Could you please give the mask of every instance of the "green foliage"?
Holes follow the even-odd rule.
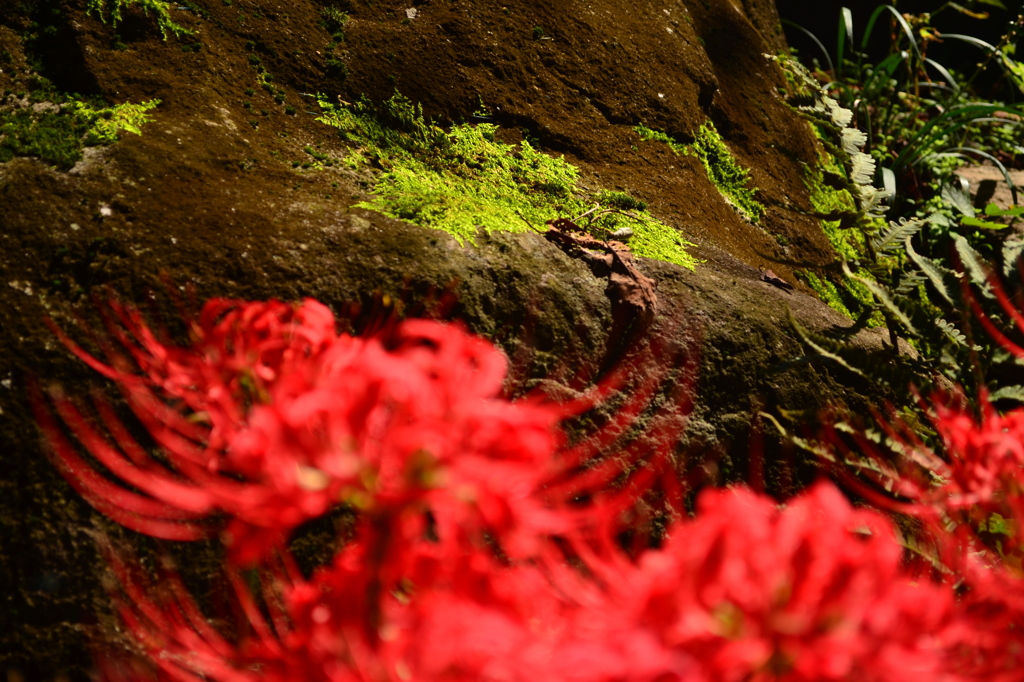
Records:
[[[984,214],[989,218],[1010,218],[1009,222],[998,222],[991,220],[986,220],[975,217],[972,210],[971,215],[965,215],[961,220],[961,225],[989,229],[1004,229],[1013,226],[1016,220],[1024,214],[1024,206],[1010,208],[1008,209],[1000,209],[995,203],[989,203],[984,210]]]
[[[605,207],[626,211],[645,211],[647,208],[647,203],[633,197],[626,193],[617,191],[600,190],[596,196],[596,201]]]
[[[634,219],[612,211],[596,221],[592,229],[614,231],[626,225],[634,231],[629,245],[637,255],[668,261],[692,269],[696,261],[684,249],[690,245],[674,228],[657,221],[641,208],[642,203],[620,192],[587,193],[577,185],[578,170],[563,159],[543,154],[527,141],[514,146],[496,140],[496,124],[458,124],[447,131],[423,118],[422,108],[399,94],[379,106],[366,99],[349,106],[336,106],[320,98],[323,114],[318,120],[339,130],[341,135],[356,147],[349,156],[350,166],[372,164],[379,168],[374,199],[358,204],[397,218],[450,233],[461,242],[472,242],[480,229],[522,232],[556,218],[580,216],[596,203],[612,208],[630,204]]]
[[[966,385],[963,368],[968,362],[969,346],[963,333],[946,319],[965,307],[956,273],[916,249],[913,243],[927,223],[926,219],[898,220],[886,224],[879,218],[885,210],[882,200],[886,192],[872,185],[874,160],[861,150],[866,136],[850,126],[853,112],[837,104],[801,65],[783,60],[790,85],[785,100],[812,123],[826,152],[820,168],[810,172],[814,216],[824,219],[824,227],[841,258],[840,268],[847,279],[839,285],[805,272],[805,276],[830,304],[848,314],[856,307],[857,323],[844,333],[849,336],[879,317],[889,330],[890,348],[886,358],[868,357],[864,348],[847,341],[814,334],[794,322],[793,328],[816,354],[901,393],[911,382],[925,388],[940,375]],[[974,284],[987,288],[985,269],[965,240],[957,246]],[[900,337],[908,339],[916,349],[916,356],[901,354],[897,346]],[[842,238],[842,232],[857,238]],[[850,306],[851,297],[858,305]]]
[[[15,157],[36,157],[48,164],[64,170],[71,168],[81,157],[82,143],[91,126],[88,120],[65,111],[36,113],[30,108],[0,112],[0,163],[8,161]]]
[[[348,20],[348,14],[333,6],[323,7],[320,13],[321,17],[320,25],[331,34],[336,42],[344,42],[344,29]]]
[[[847,195],[852,205],[832,195],[830,212],[813,214],[824,220],[838,220],[840,229],[857,228],[866,238],[878,227],[878,220],[888,211],[883,202],[887,192],[874,186],[875,160],[862,150],[867,138],[864,133],[851,126],[853,111],[840,106],[804,67],[794,60],[780,57],[772,57],[786,72],[790,86],[784,94],[787,104],[811,123],[826,153],[824,162],[811,178],[820,186]]]
[[[33,92],[33,98],[48,97],[33,107],[0,108],[0,162],[5,162],[15,157],[34,157],[65,171],[70,168],[82,157],[82,147],[90,145],[106,145],[118,141],[120,131],[126,131],[141,135],[141,126],[150,119],[146,112],[158,106],[159,100],[136,104],[124,104],[105,108],[99,100],[83,100],[61,94],[48,87],[41,92]]]
[[[92,120],[93,124],[86,135],[84,144],[91,145],[111,144],[118,141],[120,131],[126,131],[138,135],[142,135],[141,126],[152,119],[146,112],[155,108],[160,104],[160,100],[152,100],[138,104],[127,103],[103,109],[94,109],[82,102],[77,102],[73,104],[78,115]]]
[[[682,144],[663,132],[653,130],[642,125],[635,128],[641,139],[665,142],[677,154],[687,154],[697,157],[704,167],[711,181],[730,204],[734,207],[749,221],[756,224],[763,217],[765,210],[764,206],[756,200],[757,189],[749,187],[750,181],[749,172],[737,163],[712,122],[708,121],[698,129],[693,143],[688,145]]]
[[[1021,154],[1021,108],[986,99],[973,90],[980,75],[997,67],[1003,77],[1024,92],[1023,69],[1011,56],[1024,24],[1024,14],[1013,21],[998,43],[994,45],[969,35],[935,31],[933,21],[941,13],[960,12],[970,21],[988,18],[986,13],[973,12],[958,3],[945,2],[931,12],[916,15],[899,13],[891,4],[877,6],[856,43],[852,13],[844,7],[841,12],[835,60],[822,47],[829,71],[817,73],[839,105],[851,110],[864,134],[864,149],[879,163],[888,192],[893,193],[894,214],[903,217],[924,217],[942,204],[933,200],[956,166],[983,160],[1003,169]],[[930,46],[935,41],[981,51],[981,59],[971,76],[962,75],[927,56]],[[874,31],[884,25],[887,19],[890,38],[887,54],[874,64],[866,51]]]
[[[170,33],[178,37],[192,34],[194,32],[177,24],[171,19],[170,10],[171,4],[165,0],[88,0],[87,11],[90,14],[96,13],[105,23],[108,13],[115,29],[122,19],[122,13],[125,8],[135,5],[139,6],[147,15],[152,12],[156,18],[157,24],[165,41]]]

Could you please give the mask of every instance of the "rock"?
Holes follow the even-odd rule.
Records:
[[[321,2],[299,0],[254,11],[211,0],[198,13],[172,8],[173,19],[195,33],[163,41],[151,17],[131,9],[116,29],[73,3],[52,19],[58,40],[43,43],[36,57],[66,91],[100,95],[115,103],[161,100],[151,123],[63,173],[27,157],[0,164],[0,280],[11,284],[0,288],[0,375],[13,386],[1,392],[0,570],[0,667],[34,680],[53,679],[61,670],[80,677],[89,664],[80,623],[104,609],[101,562],[87,533],[99,516],[66,485],[44,454],[25,401],[27,379],[60,383],[71,394],[84,396],[99,378],[62,348],[42,321],[48,316],[76,335],[75,312],[89,316],[89,297],[116,294],[144,306],[151,297],[166,322],[174,318],[165,282],[208,296],[295,300],[309,295],[336,309],[385,294],[411,308],[440,291],[456,295],[456,314],[475,332],[495,340],[512,358],[519,390],[566,385],[565,378],[602,376],[644,337],[663,341],[694,362],[679,380],[695,400],[680,449],[680,467],[713,467],[717,482],[746,476],[748,426],[758,408],[814,409],[831,399],[862,408],[879,397],[847,375],[810,364],[777,373],[774,368],[804,352],[787,327],[787,308],[815,332],[850,324],[799,286],[792,294],[762,281],[758,267],[771,267],[781,281],[796,282],[790,267],[778,262],[784,235],[788,261],[830,262],[834,255],[818,223],[783,206],[810,208],[801,173],[816,158],[810,130],[776,96],[784,77],[761,53],[784,48],[771,3],[756,0],[645,2],[594,0],[568,13],[564,4],[533,1],[506,5],[495,2],[419,4],[415,20],[405,23],[381,4],[351,2],[342,44],[321,26]],[[323,92],[346,101],[388,98],[396,88],[443,123],[463,120],[484,100],[508,143],[528,138],[580,167],[580,185],[628,191],[699,247],[694,252],[707,261],[693,272],[659,261],[635,259],[635,268],[655,282],[659,312],[648,329],[611,305],[605,279],[537,234],[489,233],[464,246],[446,234],[350,207],[372,189],[372,176],[340,164],[320,170],[302,168],[310,144],[339,159],[350,153],[346,143],[309,113],[309,93]],[[685,141],[712,120],[739,163],[748,169],[768,212],[759,226],[746,221],[722,198],[695,157],[677,156],[662,142],[640,140],[633,127],[641,123]],[[813,472],[783,463],[769,469],[773,489],[790,490]],[[25,46],[15,31],[0,27],[0,45],[25,65]],[[25,28],[32,19],[13,6],[0,9],[0,19]],[[6,67],[0,87],[22,87]],[[880,347],[880,336],[863,333],[862,343]],[[222,124],[204,125],[213,110]],[[535,25],[551,40],[534,40]]]
[[[963,167],[954,171],[957,176],[967,181],[974,206],[980,210],[990,203],[994,203],[1001,209],[1005,210],[1024,202],[1024,171],[1016,170],[1009,170],[1010,179],[1017,191],[1017,203],[1014,202],[1010,186],[1001,170],[994,166],[985,165]]]

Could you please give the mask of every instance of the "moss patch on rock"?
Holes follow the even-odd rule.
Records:
[[[845,214],[856,210],[854,199],[848,191],[830,186],[825,179],[826,173],[841,174],[845,172],[836,159],[826,151],[820,149],[818,164],[806,168],[804,181],[809,191],[809,199],[813,209],[819,216]],[[836,280],[808,271],[800,271],[799,275],[830,307],[852,319],[857,317],[857,312],[874,301],[873,297],[864,285],[850,278],[840,277]],[[865,234],[854,226],[845,228],[842,219],[821,219],[821,226],[831,245],[842,259],[854,263],[866,256]],[[868,320],[869,327],[884,325],[884,318],[877,313]],[[871,278],[867,270],[857,269],[856,275]]]
[[[54,91],[47,86],[22,98],[13,93],[0,103],[0,163],[8,161],[15,157],[32,157],[63,170],[70,169],[82,156],[83,147],[116,143],[122,130],[141,135],[141,126],[150,120],[147,112],[160,104],[159,99],[137,104],[127,103],[108,107],[98,98],[82,99]]]
[[[757,224],[765,214],[766,208],[756,199],[757,189],[750,186],[750,172],[738,164],[712,122],[708,121],[699,127],[693,144],[682,144],[667,134],[641,125],[634,128],[643,140],[657,140],[665,143],[677,154],[685,154],[694,156],[700,160],[712,182],[727,201],[752,223]]]
[[[177,24],[171,18],[170,12],[171,4],[163,0],[89,0],[87,10],[90,14],[95,13],[105,22],[108,13],[115,29],[122,19],[122,13],[125,8],[135,6],[141,8],[147,15],[151,13],[155,16],[157,24],[165,40],[170,33],[178,37],[194,33],[192,31]]]
[[[357,206],[379,211],[389,216],[452,234],[460,243],[473,242],[479,230],[523,232],[557,218],[580,216],[596,204],[621,211],[629,210],[630,216],[615,212],[603,214],[589,228],[598,235],[627,227],[634,232],[629,244],[636,255],[661,260],[692,269],[697,262],[685,249],[691,245],[676,229],[653,218],[644,203],[622,192],[584,190],[578,183],[578,169],[563,158],[542,153],[525,140],[515,146],[496,140],[498,126],[489,123],[453,125],[448,131],[424,119],[422,109],[398,93],[379,106],[364,98],[354,105],[336,106],[321,98],[321,122],[338,129],[356,148],[349,156],[349,165],[356,167],[372,162],[382,170],[377,179],[372,200],[360,202]]]

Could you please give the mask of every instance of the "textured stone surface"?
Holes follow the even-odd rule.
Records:
[[[61,671],[81,680],[88,665],[81,627],[103,612],[100,563],[87,534],[96,516],[66,485],[43,454],[26,402],[25,381],[32,377],[82,396],[98,379],[64,350],[42,323],[47,315],[73,331],[75,310],[89,316],[88,298],[113,291],[144,306],[150,294],[167,313],[166,280],[194,288],[197,297],[316,298],[338,310],[355,301],[371,307],[384,294],[411,309],[438,292],[452,292],[458,302],[452,314],[501,345],[514,362],[517,392],[574,377],[598,377],[643,337],[661,338],[699,360],[699,375],[683,379],[696,402],[680,450],[680,470],[704,467],[709,481],[735,480],[745,476],[750,419],[757,409],[812,410],[828,399],[863,405],[865,387],[811,364],[780,371],[779,365],[803,353],[786,323],[788,307],[810,328],[820,331],[848,323],[803,290],[788,292],[762,281],[757,267],[766,267],[793,283],[792,270],[774,259],[825,264],[833,255],[817,224],[784,206],[808,207],[801,169],[815,158],[807,126],[790,114],[775,93],[783,78],[761,53],[783,49],[773,5],[762,0],[514,3],[438,1],[420,4],[415,19],[372,3],[350,2],[346,41],[336,52],[347,62],[348,80],[332,80],[323,54],[331,37],[318,25],[320,5],[311,1],[196,0],[206,17],[175,9],[174,19],[198,32],[191,39],[162,41],[149,19],[130,9],[117,31],[72,4],[54,20],[56,40],[36,42],[33,56],[64,90],[104,95],[114,103],[162,99],[142,137],[127,135],[114,147],[92,149],[66,174],[25,158],[0,165],[0,595],[0,665],[33,680],[54,679]],[[363,93],[380,100],[397,88],[442,122],[463,120],[483,101],[493,109],[506,142],[532,136],[541,148],[579,164],[585,186],[625,190],[648,203],[652,212],[699,245],[695,252],[708,261],[692,273],[661,262],[639,260],[638,267],[658,283],[659,314],[649,330],[612,307],[604,279],[539,235],[493,233],[464,248],[447,235],[349,207],[371,187],[367,171],[294,169],[308,143],[343,157],[346,144],[308,113],[306,94],[321,91],[351,101]],[[769,212],[760,225],[747,224],[722,198],[694,158],[676,156],[662,143],[640,141],[632,127],[640,122],[686,141],[707,120],[713,121],[740,163],[749,168]],[[28,18],[10,6],[0,10],[2,46],[23,69]],[[288,116],[257,84],[248,57],[258,55],[297,112]],[[779,461],[769,465],[770,485],[783,490],[807,477],[808,470]],[[3,67],[0,88],[15,87],[11,67]],[[551,40],[534,40],[535,25]],[[770,442],[766,456],[780,455]]]

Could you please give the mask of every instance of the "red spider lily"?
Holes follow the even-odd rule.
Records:
[[[1018,679],[1024,654],[1024,599],[1002,594],[1016,586],[1008,573],[970,553],[979,546],[957,535],[958,562],[947,561],[953,541],[937,548],[937,557],[957,573],[948,582],[904,563],[893,525],[877,512],[854,509],[831,484],[819,484],[781,508],[768,498],[746,490],[706,491],[698,498],[696,519],[672,522],[660,549],[648,549],[642,532],[629,554],[622,547],[623,533],[641,524],[653,490],[662,497],[670,519],[681,517],[683,489],[673,462],[673,446],[686,422],[688,383],[668,398],[675,409],[650,414],[670,367],[662,348],[650,345],[617,370],[641,374],[631,391],[612,398],[616,378],[571,404],[502,398],[507,362],[498,350],[454,325],[414,319],[367,338],[337,333],[331,312],[311,300],[299,306],[214,300],[189,327],[191,343],[183,348],[157,339],[134,310],[111,303],[102,363],[62,336],[73,352],[116,383],[158,448],[138,444],[109,403],[96,396],[100,429],[61,391],[49,392],[58,420],[37,388],[31,402],[63,475],[98,509],[128,527],[169,540],[209,536],[226,516],[227,574],[240,618],[234,628],[207,619],[172,568],[160,565],[156,581],[101,539],[118,586],[113,595],[123,623],[150,666],[100,657],[107,681],[212,682],[386,680],[550,680],[615,682],[781,680],[1001,680]],[[935,425],[955,459],[946,463],[909,436],[901,442],[918,467],[944,477],[939,485],[906,475],[896,489],[929,521],[977,509],[1019,511],[1020,419],[988,412],[979,425],[950,405],[939,405]],[[340,504],[355,512],[355,536],[308,579],[300,573],[284,543],[292,529]],[[563,419],[603,401],[615,406],[605,426],[568,447],[558,427]],[[107,477],[78,453],[80,445],[117,481]],[[691,354],[680,374],[693,377]],[[882,462],[864,437],[861,447]],[[959,600],[949,583],[961,579]]]
[[[537,539],[591,519],[565,506],[590,490],[605,488],[636,460],[649,462],[618,495],[606,496],[606,515],[627,510],[670,461],[666,458],[685,421],[679,416],[629,444],[628,429],[646,407],[663,377],[649,373],[604,430],[570,449],[561,448],[560,421],[600,401],[619,380],[613,376],[589,398],[562,406],[532,398],[512,403],[500,396],[507,371],[505,357],[490,344],[466,334],[459,326],[411,319],[375,336],[363,338],[334,333],[334,318],[327,308],[309,299],[297,307],[275,302],[209,300],[197,321],[187,321],[191,343],[184,347],[158,340],[135,310],[113,302],[103,311],[109,337],[97,339],[110,361],[102,363],[57,330],[66,345],[93,368],[118,383],[131,409],[159,447],[157,458],[132,437],[111,406],[97,394],[96,408],[109,439],[61,391],[51,391],[51,400],[68,430],[107,470],[134,490],[99,474],[81,457],[36,390],[31,403],[64,477],[98,509],[125,526],[163,539],[186,540],[210,535],[215,515],[227,516],[226,538],[234,563],[253,563],[285,540],[292,529],[342,503],[371,518],[391,519],[397,538],[421,531],[423,515],[430,512],[433,532],[446,546],[488,532],[508,555],[525,556],[535,551]],[[622,444],[614,458],[597,463],[609,448]]]
[[[782,509],[768,498],[742,489],[704,492],[698,501],[697,518],[674,525],[663,548],[644,552],[634,564],[620,550],[603,557],[581,554],[586,570],[549,562],[549,573],[533,562],[507,565],[481,549],[467,551],[457,565],[438,560],[438,545],[420,540],[403,546],[395,555],[374,557],[373,533],[367,532],[307,581],[288,569],[272,571],[262,595],[269,621],[240,579],[233,582],[248,621],[247,633],[231,643],[207,625],[173,574],[165,572],[157,589],[115,553],[107,551],[127,598],[120,603],[124,621],[167,680],[447,680],[451,679],[643,681],[660,680],[903,680],[914,674],[928,680],[1002,679],[997,673],[1016,659],[1006,655],[1007,618],[992,610],[990,593],[958,604],[949,586],[915,581],[903,567],[891,523],[876,512],[853,509],[831,484],[819,484]],[[380,567],[386,564],[391,575],[404,574],[391,590],[382,590]],[[990,654],[979,666],[979,650]]]
[[[116,446],[94,429],[71,401],[57,392],[51,396],[59,414],[76,438],[113,474],[142,492],[133,494],[89,470],[37,396],[33,401],[37,417],[67,478],[98,508],[134,530],[170,539],[198,537],[207,529],[199,522],[217,510],[231,517],[227,531],[236,561],[251,562],[282,541],[291,529],[326,512],[333,504],[344,503],[371,515],[387,515],[398,509],[431,510],[442,539],[455,527],[487,529],[506,540],[505,551],[517,551],[540,531],[558,531],[559,525],[535,494],[550,471],[559,441],[556,425],[565,415],[563,408],[534,401],[509,402],[500,397],[506,360],[493,346],[466,334],[458,327],[420,319],[400,323],[388,338],[357,338],[333,332],[334,318],[324,306],[308,300],[296,309],[276,302],[246,303],[215,300],[205,305],[199,322],[191,326],[194,344],[183,349],[158,342],[133,310],[112,306],[120,325],[109,324],[110,333],[131,356],[142,373],[129,373],[129,363],[108,346],[111,364],[103,364],[63,337],[69,347],[98,371],[118,382],[137,416],[160,447],[170,466],[162,465],[133,440],[107,403],[98,399],[97,408]]]
[[[781,509],[769,498],[741,489],[704,492],[698,502],[696,519],[674,527],[664,548],[643,554],[637,567],[610,566],[603,578],[620,591],[615,621],[646,631],[664,648],[697,657],[711,680],[901,680],[918,673],[940,680],[955,624],[954,596],[948,588],[926,583],[914,585],[901,568],[901,551],[890,523],[876,512],[853,509],[834,487],[822,482]]]

